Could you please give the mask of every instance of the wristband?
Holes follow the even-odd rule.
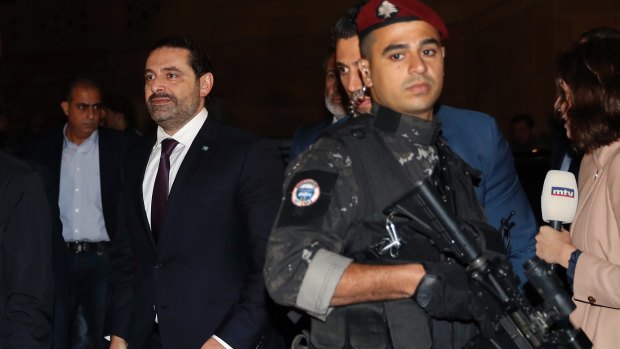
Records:
[[[574,273],[575,275],[576,266],[578,259],[582,252],[578,249],[574,250],[571,255],[568,263],[567,274],[567,280],[571,289],[573,289]]]

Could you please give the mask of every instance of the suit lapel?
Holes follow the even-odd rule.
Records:
[[[584,171],[580,171],[580,176],[579,181],[584,185],[578,186],[579,190],[578,206],[575,216],[576,217],[581,215],[584,208],[587,204],[592,194],[595,192],[601,181],[598,177],[604,171],[606,164],[601,165],[593,153],[589,159],[583,159],[587,161]]]
[[[59,199],[60,184],[61,168],[63,152],[64,141],[63,128],[57,134],[53,142],[53,149],[51,149],[52,163],[53,175],[55,176],[54,180],[55,190],[55,198],[57,203]]]
[[[162,229],[159,244],[162,244],[167,235],[173,221],[173,218],[182,207],[183,201],[191,187],[191,183],[204,173],[201,169],[206,166],[214,151],[214,145],[216,141],[218,133],[217,124],[207,119],[196,136],[181,165],[175,179],[169,195],[165,216],[162,225]]]
[[[109,200],[107,195],[112,188],[110,188],[108,180],[112,178],[111,170],[117,168],[104,165],[113,163],[112,153],[110,145],[108,142],[109,140],[109,135],[104,129],[99,129],[98,132],[99,141],[98,139],[99,162],[100,184],[101,197],[102,203],[102,207],[112,207],[107,201]],[[110,235],[110,232],[107,233]]]

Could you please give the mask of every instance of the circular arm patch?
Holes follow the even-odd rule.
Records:
[[[303,179],[297,183],[294,187],[292,191],[291,198],[292,203],[296,206],[300,207],[304,207],[309,206],[317,202],[320,195],[320,189],[319,185],[315,180],[311,179]]]

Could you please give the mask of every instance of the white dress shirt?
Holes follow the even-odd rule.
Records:
[[[169,190],[171,189],[179,169],[194,139],[200,130],[207,118],[208,114],[207,110],[203,108],[200,112],[178,131],[172,136],[168,135],[161,127],[157,127],[157,140],[152,149],[143,179],[143,196],[146,214],[150,225],[151,219],[151,204],[154,184],[158,169],[161,155],[161,141],[167,138],[174,138],[178,143],[170,156],[169,185]]]

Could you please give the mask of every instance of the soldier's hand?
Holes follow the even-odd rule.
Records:
[[[473,293],[481,290],[471,282],[470,277],[462,266],[454,264],[436,263],[424,263],[425,274],[413,296],[414,300],[433,318],[449,320],[471,320],[476,322],[485,338],[493,336],[494,331],[482,301]]]

